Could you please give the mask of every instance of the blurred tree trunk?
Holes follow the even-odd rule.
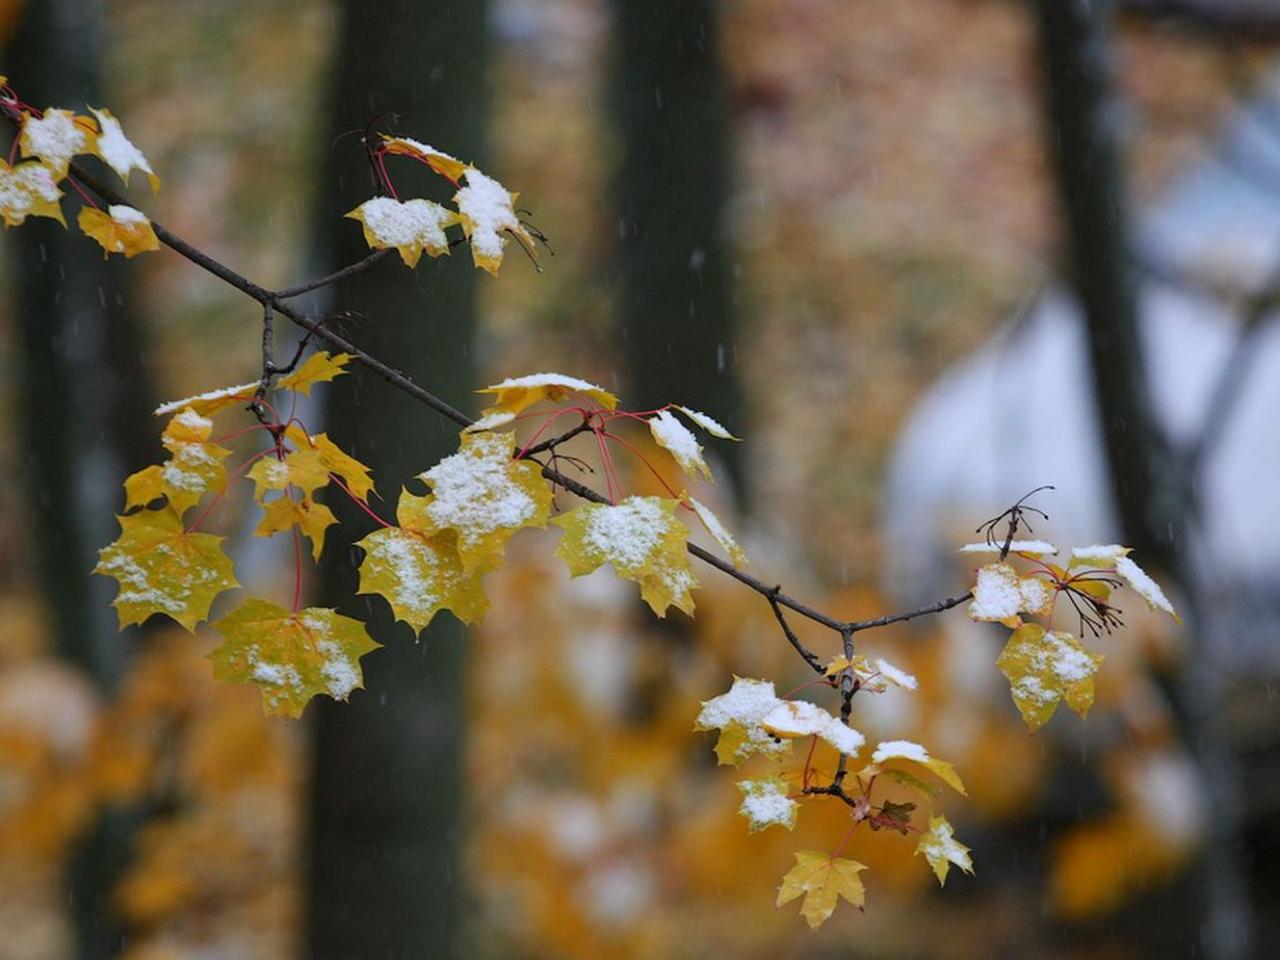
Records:
[[[627,406],[644,410],[674,401],[706,412],[733,428],[742,416],[735,350],[730,270],[723,222],[730,177],[731,135],[718,42],[718,4],[713,0],[652,0],[642,3],[613,0],[616,34],[612,87],[621,155],[612,186],[619,233],[618,260],[620,284],[617,312],[622,351],[628,367]],[[736,488],[742,490],[740,464],[734,444],[721,444],[716,453],[727,459]]]
[[[441,615],[417,642],[406,625],[393,623],[385,601],[356,597],[355,553],[348,545],[370,529],[367,517],[330,497],[343,525],[331,529],[322,568],[322,603],[368,619],[371,635],[387,646],[364,658],[365,688],[344,705],[322,699],[313,710],[314,736],[307,958],[449,958],[456,951],[460,887],[458,858],[462,743],[463,631],[448,615]],[[373,5],[347,0],[333,71],[330,162],[321,175],[317,234],[331,238],[324,259],[335,268],[368,254],[359,225],[341,216],[376,192],[356,133],[381,114],[400,113],[400,130],[468,160],[482,163],[487,96],[486,3],[472,0],[426,3],[404,0]],[[425,258],[412,273],[393,257],[339,287],[333,307],[362,315],[348,327],[354,340],[453,402],[464,402],[474,387],[471,354],[477,276],[469,252],[462,248],[440,262]],[[339,444],[370,465],[379,481],[380,512],[390,514],[402,484],[457,447],[457,428],[369,374],[341,378],[329,395],[329,432]],[[391,160],[389,168],[402,192],[442,199],[453,191],[410,161]]]
[[[159,456],[152,413],[154,399],[143,355],[143,336],[129,298],[129,266],[118,256],[105,261],[99,246],[73,227],[68,230],[46,218],[33,218],[12,233],[16,247],[10,291],[19,335],[20,421],[28,499],[32,554],[57,654],[79,667],[106,694],[114,689],[124,669],[129,635],[121,635],[110,603],[115,588],[104,578],[90,577],[97,549],[118,535],[114,514],[123,506],[119,478]],[[82,110],[85,104],[100,105],[101,4],[84,0],[43,0],[29,3],[8,50],[6,72],[25,100],[41,108],[56,105]],[[129,853],[131,815],[110,810],[73,853],[68,872],[68,897],[79,957],[91,960],[116,954],[122,933],[109,905],[112,888]],[[63,206],[69,221],[77,213],[75,202]]]
[[[1100,423],[1117,510],[1126,541],[1173,578],[1181,593],[1190,648],[1181,681],[1170,697],[1184,741],[1198,765],[1208,817],[1198,914],[1190,909],[1186,915],[1211,960],[1250,957],[1252,950],[1252,922],[1247,880],[1239,852],[1243,814],[1236,766],[1220,721],[1220,675],[1213,662],[1212,618],[1203,601],[1202,578],[1195,567],[1194,539],[1201,521],[1187,459],[1174,449],[1154,416],[1139,325],[1138,283],[1129,238],[1130,209],[1117,128],[1121,115],[1113,95],[1103,5],[1079,0],[1035,0],[1046,104],[1047,135],[1053,155],[1070,277],[1083,311]]]

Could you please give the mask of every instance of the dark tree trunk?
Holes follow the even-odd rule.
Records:
[[[48,218],[33,218],[11,233],[18,250],[11,289],[20,340],[20,421],[23,432],[24,475],[28,478],[32,554],[58,654],[80,668],[105,693],[112,692],[124,669],[130,634],[120,634],[110,603],[115,588],[104,578],[90,577],[97,549],[117,536],[114,514],[123,506],[119,478],[159,456],[151,410],[155,404],[143,358],[143,337],[130,303],[127,264],[117,257],[105,261],[97,244],[72,226],[69,231]],[[47,0],[28,4],[7,56],[6,72],[25,100],[41,108],[52,105],[82,110],[86,103],[101,106],[98,71],[101,42],[101,5],[77,0]],[[128,854],[131,816],[111,810],[72,854],[68,874],[68,896],[79,957],[92,959],[115,954],[121,931],[109,905],[112,887]],[[64,204],[69,223],[77,212],[75,203]]]
[[[386,646],[364,658],[365,687],[346,704],[320,701],[314,709],[314,762],[311,789],[311,854],[307,928],[309,958],[448,958],[456,952],[460,887],[458,859],[462,740],[463,630],[444,614],[416,640],[404,624],[394,624],[382,599],[356,598],[355,551],[346,545],[366,532],[369,523],[359,512],[329,498],[343,525],[330,531],[322,573],[322,602],[368,620],[371,634]],[[333,71],[332,138],[363,128],[382,113],[399,113],[401,131],[462,158],[481,163],[487,99],[486,4],[477,0],[451,0],[428,4],[408,0],[374,5],[349,0]],[[477,274],[465,247],[442,261],[424,260],[410,273],[394,257],[338,288],[335,307],[359,312],[348,328],[353,339],[443,396],[463,403],[474,387],[471,355]],[[379,479],[382,512],[390,513],[401,485],[457,447],[457,428],[373,376],[361,374],[341,379],[330,394],[329,431],[337,442],[370,465]],[[333,237],[325,259],[336,267],[367,254],[359,225],[341,215],[376,193],[362,151],[352,135],[336,140],[329,165],[321,177],[319,235]],[[391,173],[402,193],[442,199],[452,191],[407,160],[391,160]]]
[[[1252,955],[1252,922],[1247,881],[1238,848],[1242,818],[1238,772],[1219,718],[1221,677],[1214,664],[1213,619],[1206,610],[1193,541],[1201,521],[1188,459],[1172,447],[1154,416],[1139,323],[1138,283],[1130,246],[1128,217],[1130,210],[1117,128],[1120,113],[1112,93],[1108,43],[1100,6],[1080,0],[1035,0],[1046,104],[1047,133],[1053,156],[1070,277],[1083,311],[1100,423],[1118,515],[1127,541],[1175,580],[1182,598],[1191,654],[1170,700],[1184,741],[1198,765],[1209,817],[1197,909],[1182,914],[1212,960],[1234,960]]]
[[[733,429],[741,411],[732,311],[730,270],[723,219],[730,178],[730,130],[718,43],[718,4],[712,0],[652,0],[642,3],[613,0],[617,32],[612,85],[622,152],[612,188],[618,221],[618,324],[628,372],[627,405],[642,410],[673,401],[707,412]],[[717,452],[727,459],[734,481],[741,481],[739,460],[732,445],[719,445]]]

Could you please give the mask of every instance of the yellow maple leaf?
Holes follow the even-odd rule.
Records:
[[[692,477],[700,476],[709,481],[713,480],[712,474],[702,455],[702,447],[697,442],[693,434],[668,411],[660,411],[647,421],[651,432],[656,443],[670,453],[683,472]]]
[[[572,576],[586,575],[608,561],[619,575],[640,584],[642,597],[660,618],[672,604],[691,616],[695,605],[690,590],[698,584],[690,568],[687,546],[687,529],[675,518],[676,499],[631,496],[617,505],[583,504],[551,521],[564,529],[564,535],[555,552],[567,563]]]
[[[440,610],[448,609],[463,623],[472,623],[483,617],[488,608],[488,600],[483,591],[482,570],[466,572],[457,549],[457,535],[453,530],[437,531],[419,526],[424,498],[402,491],[397,510],[398,527],[377,529],[356,544],[366,552],[359,568],[359,593],[380,595],[389,602],[396,618],[405,622],[416,632],[420,632]]]
[[[925,767],[962,795],[967,793],[961,779],[950,763],[933,757],[920,744],[903,740],[880,742],[872,755],[872,764],[877,767],[882,767],[892,761],[907,761]]]
[[[112,577],[119,582],[120,590],[113,604],[117,609],[121,627],[142,622],[155,613],[164,613],[193,632],[197,621],[206,618],[214,598],[221,592],[238,586],[231,561],[220,546],[223,538],[209,534],[185,532],[176,510],[167,507],[160,510],[144,510],[117,518],[121,527],[121,535],[116,541],[101,550],[94,572]]]
[[[534,241],[515,213],[514,205],[518,195],[507,190],[496,180],[484,174],[473,166],[467,166],[464,172],[466,183],[454,196],[460,223],[470,243],[475,265],[495,275],[500,267],[508,237],[515,237],[530,255],[534,255]]]
[[[353,689],[363,686],[359,658],[377,647],[361,622],[326,608],[307,608],[294,613],[261,599],[249,598],[234,611],[211,625],[224,637],[224,642],[207,656],[213,662],[214,676],[221,682],[257,684],[261,689],[265,713],[297,718],[314,695],[325,694],[337,700],[346,700]]]
[[[509,434],[464,434],[460,449],[417,477],[431,486],[430,497],[401,500],[414,514],[409,524],[419,530],[434,532],[450,529],[457,533],[457,549],[465,572],[479,569],[494,570],[502,563],[505,544],[517,530],[526,527],[545,527],[552,501],[549,485],[542,477],[539,463],[514,459],[514,441]]]
[[[94,152],[97,135],[95,124],[87,118],[78,116],[68,110],[57,108],[47,108],[39,119],[32,114],[24,114],[23,124],[18,140],[23,157],[37,157],[47,165],[56,179],[60,179],[66,175],[71,160],[75,155]]]
[[[82,208],[77,218],[78,225],[85,234],[98,242],[103,249],[105,257],[112,253],[122,253],[129,259],[139,253],[160,249],[160,243],[148,218],[135,208],[126,205],[112,204],[104,211],[88,206]]]
[[[483,412],[488,415],[503,413],[518,414],[535,403],[544,400],[561,404],[575,393],[589,396],[606,409],[611,410],[616,408],[618,401],[616,396],[595,384],[573,377],[556,373],[539,373],[508,379],[477,391],[496,395],[495,402]]]
[[[996,661],[998,667],[1010,682],[1012,697],[1028,727],[1034,731],[1050,719],[1062,699],[1083,718],[1094,700],[1094,676],[1104,657],[1086,650],[1072,634],[1059,631],[1047,632],[1039,624],[1027,623],[1015,630]]]
[[[282,492],[292,485],[305,495],[310,495],[317,489],[328,484],[330,479],[330,472],[321,455],[316,449],[305,448],[292,451],[282,459],[268,456],[255,463],[248,474],[255,484],[255,499],[261,504],[268,492]]]
[[[389,197],[374,197],[344,215],[361,223],[366,242],[371,249],[396,249],[405,265],[411,268],[415,267],[424,251],[433,258],[449,254],[449,241],[445,232],[447,228],[459,222],[459,215],[434,202],[423,199],[411,199],[403,202]]]
[[[940,885],[944,884],[951,865],[955,864],[967,873],[972,874],[973,870],[969,849],[954,839],[952,827],[944,816],[931,816],[929,830],[920,837],[915,854],[923,854],[933,869],[939,881]]]
[[[817,929],[830,917],[841,897],[861,910],[865,902],[865,890],[859,873],[867,868],[855,860],[833,857],[820,851],[800,851],[795,853],[796,863],[784,876],[778,892],[776,906],[780,907],[804,895],[801,912],[811,929]]]
[[[59,203],[62,193],[57,184],[58,178],[47,165],[38,161],[25,162],[12,166],[0,158],[0,216],[8,227],[17,226],[24,222],[27,216],[40,216],[52,218],[65,225],[65,220]]]
[[[307,495],[295,500],[285,495],[265,503],[263,516],[254,532],[254,536],[268,537],[296,526],[310,539],[313,559],[318,561],[322,552],[326,529],[337,522],[336,517],[328,507],[315,501]]]
[[[314,450],[319,456],[321,462],[330,472],[340,477],[352,493],[363,501],[367,502],[369,493],[373,490],[374,484],[369,468],[341,449],[323,433],[310,435],[299,425],[294,423],[286,430],[286,436],[297,448]]]
[[[425,162],[435,172],[456,183],[467,169],[467,164],[442,151],[409,137],[390,136],[383,133],[383,144],[388,154],[410,156]]]
[[[172,418],[162,436],[162,443],[171,453],[171,459],[164,464],[151,465],[131,475],[125,480],[126,509],[145,505],[164,496],[179,516],[200,500],[205,493],[223,489],[227,480],[224,462],[232,451],[208,441],[212,431],[212,422],[187,407]]]
[[[345,373],[345,367],[353,357],[346,353],[329,354],[325,351],[316,351],[292,372],[279,378],[275,385],[276,390],[292,390],[306,395],[310,394],[311,387],[318,383],[328,382]]]
[[[99,129],[92,151],[106,163],[127,184],[133,169],[140,169],[147,175],[154,195],[159,190],[160,180],[141,151],[125,136],[121,124],[107,108],[100,109],[89,107],[90,111],[97,120]]]

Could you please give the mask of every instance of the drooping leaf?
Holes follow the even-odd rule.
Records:
[[[94,572],[112,577],[120,583],[120,590],[113,604],[117,608],[121,627],[142,622],[155,613],[166,614],[192,632],[198,621],[206,618],[212,602],[219,593],[238,586],[231,561],[220,546],[223,538],[208,534],[186,532],[175,509],[165,508],[158,510],[144,510],[117,518],[121,526],[121,535],[116,541],[101,550]]]
[[[459,451],[418,476],[431,487],[431,495],[424,499],[406,501],[421,512],[413,517],[412,526],[425,531],[455,530],[458,552],[465,572],[496,569],[502,563],[505,545],[514,533],[524,527],[545,527],[551,508],[551,490],[541,475],[541,466],[530,460],[514,460],[515,446],[510,434],[464,434]]]
[[[923,797],[930,799],[935,799],[941,791],[939,787],[932,783],[917,777],[907,771],[891,767],[886,770],[880,771],[881,775],[887,777],[895,782],[913,789]]]
[[[702,703],[694,728],[699,731],[720,730],[720,736],[715,750],[719,764],[735,766],[757,753],[773,756],[782,756],[790,750],[790,743],[768,733],[761,724],[763,718],[784,702],[777,696],[772,682],[736,677],[729,691]]]
[[[112,253],[123,253],[128,259],[142,252],[159,250],[160,243],[148,218],[135,208],[125,205],[112,204],[106,212],[87,206],[82,208],[77,218],[78,225],[85,234],[99,243],[106,256]]]
[[[708,481],[713,479],[711,472],[702,455],[702,449],[691,432],[670,413],[666,411],[660,411],[648,420],[651,433],[656,443],[670,453],[683,472],[692,477],[700,475]]]
[[[881,767],[892,761],[908,761],[925,767],[962,795],[967,794],[963,783],[951,764],[945,761],[932,757],[922,745],[910,741],[896,740],[880,742],[871,756],[872,763]]]
[[[770,734],[785,739],[812,736],[817,736],[845,755],[856,756],[866,741],[864,736],[858,731],[845,725],[836,717],[819,707],[807,701],[792,700],[782,702],[763,718],[761,725]]]
[[[458,215],[439,204],[423,199],[412,199],[402,202],[389,197],[374,197],[344,215],[362,223],[365,240],[371,249],[396,249],[407,268],[415,267],[424,251],[433,258],[449,254],[449,242],[445,230],[459,221]]]
[[[933,869],[939,881],[940,885],[944,885],[951,865],[954,864],[967,873],[973,875],[973,867],[969,849],[954,839],[952,827],[943,815],[931,817],[929,830],[921,836],[916,848],[916,854],[923,854]]]
[[[214,678],[228,683],[255,683],[261,690],[265,713],[297,718],[314,695],[325,694],[337,700],[346,700],[353,689],[363,686],[359,659],[377,646],[361,622],[326,608],[306,608],[295,613],[263,600],[250,598],[228,615],[211,625],[224,637],[224,642],[208,655],[214,666]]]
[[[269,537],[297,526],[310,541],[313,560],[318,561],[323,549],[325,534],[328,528],[337,522],[337,518],[327,506],[316,502],[309,496],[301,496],[295,499],[285,495],[265,503],[263,516],[254,532],[254,536]]]
[[[608,561],[618,574],[640,584],[642,597],[659,617],[664,617],[669,606],[673,605],[690,615],[695,605],[690,590],[698,585],[691,570],[686,545],[688,532],[675,516],[677,501],[665,498],[631,496],[618,505],[583,504],[551,521],[564,529],[564,535],[556,551],[566,562],[573,577],[589,573]]]
[[[534,255],[534,241],[517,216],[514,207],[518,194],[510,192],[497,181],[469,165],[464,172],[466,184],[453,197],[459,213],[459,220],[470,243],[475,265],[496,276],[501,264],[508,239],[515,237],[530,255]]]
[[[341,449],[323,433],[310,435],[299,425],[295,423],[286,430],[286,438],[300,450],[313,450],[328,471],[340,477],[352,493],[361,500],[366,502],[375,485],[368,467]]]
[[[1117,559],[1114,567],[1117,574],[1125,580],[1129,587],[1142,596],[1151,610],[1160,610],[1170,615],[1177,622],[1181,623],[1181,619],[1159,585],[1128,556],[1124,556]]]
[[[86,118],[77,116],[70,111],[58,108],[48,108],[39,119],[32,114],[24,114],[22,128],[18,140],[23,157],[37,157],[48,166],[55,179],[61,180],[67,173],[70,160],[77,155],[93,152],[97,136],[94,124]]]
[[[224,462],[232,451],[209,441],[213,424],[210,420],[187,408],[176,414],[167,425],[161,441],[172,456],[165,464],[146,467],[127,478],[125,484],[127,509],[146,505],[161,497],[167,498],[171,507],[181,516],[207,493],[222,490],[227,482]]]
[[[685,500],[691,507],[707,531],[726,552],[735,566],[742,567],[748,565],[749,561],[745,552],[733,536],[714,513],[710,509],[695,498],[686,495]]]
[[[309,396],[311,388],[318,383],[329,382],[346,373],[346,366],[353,358],[351,354],[343,353],[331,354],[325,351],[317,351],[312,354],[293,371],[279,378],[275,385],[277,390],[292,390]]]
[[[59,203],[62,193],[57,184],[58,178],[48,166],[38,161],[25,162],[12,166],[0,158],[0,216],[7,227],[19,226],[29,216],[42,216],[57,220],[65,226],[65,220]]]
[[[1085,716],[1094,699],[1094,677],[1103,657],[1086,650],[1074,636],[1064,632],[1046,632],[1039,624],[1027,623],[1015,630],[995,663],[1010,682],[1012,697],[1028,727],[1034,731],[1050,719],[1062,698],[1081,716]]]
[[[380,595],[388,601],[396,617],[420,632],[441,609],[448,609],[463,623],[472,623],[483,617],[489,606],[482,584],[483,569],[468,573],[463,567],[458,551],[456,533],[451,530],[438,532],[416,526],[423,514],[422,501],[427,499],[402,490],[397,512],[400,527],[389,527],[374,531],[357,544],[366,554],[360,565],[360,593]]]
[[[423,161],[435,172],[447,178],[456,184],[466,170],[467,165],[446,153],[419,141],[408,137],[390,136],[383,134],[383,144],[388,154],[410,156]]]
[[[787,784],[779,777],[741,781],[737,785],[744,795],[739,812],[749,820],[749,832],[754,833],[775,825],[784,827],[789,830],[794,829],[799,804],[788,796],[789,790]]]
[[[611,410],[616,408],[618,401],[613,394],[596,385],[577,378],[556,373],[540,373],[507,379],[477,392],[495,394],[495,401],[484,413],[491,414],[502,412],[517,414],[537,402],[545,400],[561,404],[574,394],[582,394],[590,397],[606,409]]]
[[[854,860],[833,857],[820,851],[800,851],[795,853],[796,863],[784,876],[778,892],[776,905],[780,907],[802,896],[801,912],[811,929],[817,929],[832,915],[840,897],[862,910],[865,902],[865,890],[859,874],[866,866]]]
[[[90,111],[98,121],[99,131],[92,151],[111,167],[116,174],[127,184],[133,169],[142,170],[148,177],[153,193],[158,192],[160,181],[143,154],[124,134],[121,124],[106,108],[98,109],[90,107]]]
[[[740,442],[740,438],[733,435],[715,419],[704,413],[679,405],[674,405],[674,409],[678,410],[692,422],[716,438]]]

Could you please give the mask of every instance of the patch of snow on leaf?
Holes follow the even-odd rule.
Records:
[[[1136,592],[1145,599],[1151,609],[1159,609],[1176,618],[1178,616],[1160,586],[1133,561],[1124,555],[1115,561],[1115,570],[1128,584]]]
[[[744,795],[738,811],[749,819],[749,832],[753,833],[775,825],[791,829],[795,826],[798,804],[787,795],[788,791],[786,784],[779,777],[760,780],[741,780],[737,785]]]
[[[807,701],[784,701],[764,718],[762,724],[766,730],[778,736],[791,738],[810,735],[816,735],[830,744],[842,753],[855,757],[865,742],[863,734],[842,724],[840,720],[821,708]]]
[[[512,444],[507,434],[471,438],[460,452],[449,456],[419,476],[431,484],[433,497],[426,509],[427,515],[441,528],[454,528],[463,542],[472,541],[498,529],[518,527],[533,517],[538,510],[532,497],[511,478],[505,469],[512,459]]]
[[[1102,544],[1079,548],[1073,548],[1071,552],[1071,561],[1075,564],[1085,564],[1097,566],[1110,566],[1130,552],[1131,548],[1117,544]]]
[[[695,498],[688,496],[688,502],[706,529],[728,555],[736,566],[744,566],[748,561],[745,552],[734,537],[711,510]]]
[[[458,209],[470,224],[469,239],[474,249],[484,258],[496,259],[501,257],[506,241],[505,230],[520,230],[519,221],[513,209],[513,195],[498,182],[473,167],[468,167],[465,172],[467,185],[458,191],[454,198]]]
[[[413,199],[401,202],[389,197],[376,197],[364,203],[358,208],[363,217],[363,222],[380,242],[390,247],[398,247],[419,245],[430,252],[441,251],[449,247],[445,227],[452,216],[444,206],[422,199]]]
[[[154,414],[158,416],[163,416],[181,410],[186,407],[204,402],[251,395],[259,385],[258,380],[246,383],[222,388],[168,402],[160,405],[155,409]]]
[[[692,422],[710,434],[720,439],[735,440],[739,439],[731,434],[727,429],[711,416],[680,405],[675,405],[674,408],[682,413]]]
[[[98,153],[117,175],[127,182],[131,169],[140,169],[150,176],[155,177],[154,172],[142,152],[126,137],[118,120],[107,111],[89,107],[90,111],[98,121],[101,131],[98,135]]]
[[[683,471],[691,476],[695,476],[699,473],[707,479],[711,479],[710,471],[702,457],[702,448],[697,442],[693,434],[671,414],[666,411],[660,411],[649,420],[650,430],[657,444],[670,452]]]
[[[923,764],[927,763],[930,759],[928,752],[922,745],[914,742],[902,740],[882,741],[874,751],[871,759],[873,763],[880,764],[889,759],[907,759]]]
[[[898,686],[908,690],[917,690],[918,682],[915,676],[897,667],[883,658],[878,658],[875,662],[876,668],[881,675]]]
[[[25,153],[37,155],[61,172],[76,154],[83,151],[87,143],[86,132],[75,123],[74,115],[68,111],[60,109],[50,109],[39,119],[26,115],[21,134],[25,145]]]
[[[113,204],[108,207],[108,214],[114,221],[124,224],[145,224],[150,222],[144,213],[131,206],[119,204]]]
[[[632,497],[615,506],[605,506],[591,513],[584,540],[588,545],[601,553],[616,567],[626,570],[634,570],[643,566],[649,561],[671,519],[656,498]]]
[[[545,372],[506,379],[487,388],[484,392],[492,392],[516,388],[560,387],[573,391],[589,394],[596,393],[609,393],[602,387],[578,378],[557,373]]]
[[[978,570],[973,600],[968,609],[969,616],[975,620],[992,621],[1002,621],[1017,614],[1022,608],[1022,596],[1018,574],[1011,565],[1001,562],[987,565]]]

